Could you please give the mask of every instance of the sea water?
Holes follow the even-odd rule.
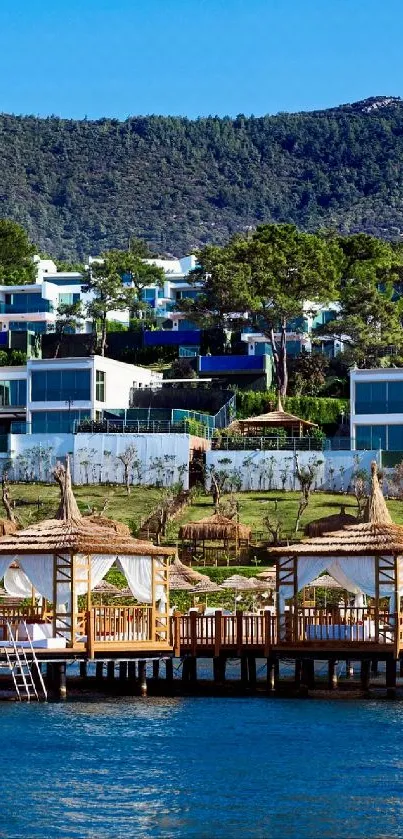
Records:
[[[90,837],[238,837],[333,837],[366,837],[403,837],[403,703],[379,701],[225,698],[136,699],[21,705],[6,702],[0,706],[0,732],[2,752],[0,836],[9,839],[80,839]]]

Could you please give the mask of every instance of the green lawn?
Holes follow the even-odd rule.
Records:
[[[300,493],[296,492],[263,492],[238,493],[236,497],[239,503],[239,514],[240,522],[249,525],[255,530],[264,530],[263,519],[268,515],[272,518],[277,517],[281,522],[284,535],[293,537]],[[306,524],[316,519],[340,512],[340,508],[343,504],[349,514],[356,515],[357,507],[354,497],[345,495],[319,492],[312,494],[309,505],[303,515],[298,536],[303,536],[303,530]],[[183,514],[178,520],[170,524],[170,534],[174,538],[180,525],[190,520],[196,520],[213,514],[214,510],[211,496],[200,496],[195,501]],[[403,502],[394,500],[387,502],[393,519],[396,523],[403,524]]]
[[[109,500],[104,514],[130,525],[132,521],[137,524],[149,514],[155,506],[162,491],[156,488],[133,487],[129,496],[121,485],[116,487],[97,485],[73,487],[80,511],[84,514],[89,513],[93,508],[97,512],[102,510],[105,500]],[[60,495],[57,485],[34,484],[11,484],[10,490],[12,499],[16,502],[16,513],[23,526],[54,515],[58,506]],[[31,502],[20,506],[19,501]]]
[[[76,486],[74,490],[80,510],[85,514],[94,509],[100,512],[106,499],[109,501],[104,514],[128,524],[133,522],[137,524],[149,514],[155,506],[161,494],[161,489],[146,487],[133,487],[129,497],[122,486],[89,485],[91,486]],[[264,531],[263,519],[268,515],[279,518],[281,522],[284,535],[289,537],[293,535],[299,498],[299,492],[263,492],[240,493],[236,495],[239,505],[239,517],[241,522],[250,526],[255,530]],[[58,507],[59,493],[57,485],[36,484],[11,484],[11,498],[17,502],[16,512],[23,526],[41,519],[51,517]],[[356,502],[352,496],[327,493],[313,493],[309,505],[302,518],[299,536],[303,535],[304,526],[310,521],[339,512],[342,504],[350,514],[356,515]],[[214,513],[211,495],[201,495],[173,522],[169,524],[168,538],[176,539],[180,525],[188,521],[210,516]],[[392,500],[387,503],[394,521],[399,524],[403,524],[403,501]],[[21,505],[19,501],[31,503]]]

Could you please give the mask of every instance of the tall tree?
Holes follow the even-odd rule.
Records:
[[[222,326],[234,323],[234,311],[240,323],[249,324],[266,335],[272,349],[278,392],[281,397],[286,396],[288,383],[286,334],[291,322],[302,318],[308,313],[307,304],[325,303],[336,298],[338,281],[340,274],[341,256],[337,243],[316,235],[299,232],[294,226],[286,224],[269,224],[259,226],[252,235],[235,237],[224,247],[207,246],[198,255],[198,267],[193,273],[193,282],[203,282],[203,292],[198,300],[190,302],[187,307],[195,317]]]
[[[100,259],[89,266],[83,286],[83,291],[92,293],[93,297],[86,305],[86,312],[95,322],[100,324],[100,330],[99,351],[101,355],[105,354],[107,334],[107,315],[112,310],[122,311],[131,307],[133,303],[134,291],[123,284],[122,277],[123,273],[122,262],[118,260],[116,254],[121,252],[110,251],[103,254]]]
[[[114,250],[108,252],[108,260],[109,264],[114,265],[116,271],[122,278],[126,284],[130,284],[134,292],[132,302],[132,309],[140,311],[145,307],[142,301],[142,292],[146,287],[155,285],[162,287],[164,280],[164,272],[162,268],[156,265],[144,261],[151,256],[146,244],[140,240],[131,240],[130,246],[130,250],[126,251]]]
[[[19,224],[7,219],[0,219],[0,283],[7,285],[15,285],[35,282],[36,270],[33,258],[35,252],[35,248],[29,240],[26,232]]]
[[[349,360],[359,366],[377,365],[387,362],[392,354],[396,358],[403,356],[403,332],[402,327],[403,305],[402,289],[403,271],[403,254],[401,248],[364,234],[358,234],[337,239],[343,256],[342,279],[340,286],[339,307],[332,320],[320,329],[321,333],[331,334],[346,342],[345,353]]]

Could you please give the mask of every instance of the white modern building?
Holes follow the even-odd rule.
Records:
[[[45,433],[54,434],[72,432],[75,422],[86,418],[95,420],[99,419],[103,411],[110,409],[128,409],[131,389],[158,387],[162,380],[162,374],[139,366],[124,363],[100,356],[92,356],[83,358],[33,359],[28,361],[26,367],[0,367],[0,434],[5,435],[11,432]]]
[[[395,368],[383,368],[379,369],[354,369],[350,371],[350,399],[351,411],[350,415],[352,446],[356,450],[371,449],[380,449],[388,451],[403,451],[403,369]]]
[[[84,309],[86,303],[90,301],[92,295],[83,291],[83,277],[81,273],[58,271],[55,263],[49,259],[43,260],[36,256],[37,277],[36,283],[18,286],[0,286],[0,332],[5,331],[28,330],[38,333],[42,333],[54,331],[59,304],[70,304],[81,301]],[[159,322],[170,321],[170,328],[177,329],[186,316],[181,313],[181,300],[197,296],[197,290],[187,279],[189,274],[196,266],[196,257],[192,255],[176,259],[151,259],[146,261],[162,268],[166,276],[162,288],[155,284],[145,288],[142,293],[142,299],[152,310]],[[107,319],[129,325],[129,310],[109,311]],[[77,332],[92,332],[92,320],[84,317],[77,327]],[[90,257],[89,263],[97,261]]]

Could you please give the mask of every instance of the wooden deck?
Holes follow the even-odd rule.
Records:
[[[80,634],[64,649],[36,649],[39,658],[47,657],[98,659],[112,657],[142,658],[158,656],[237,657],[247,654],[257,657],[314,657],[318,658],[391,657],[398,658],[403,647],[403,617],[380,610],[355,609],[331,610],[303,607],[279,617],[267,612],[263,614],[238,613],[225,616],[220,610],[211,616],[200,615],[196,612],[172,617],[160,616],[152,606],[97,606],[79,615]],[[23,619],[29,624],[50,626],[53,619],[52,614],[40,615],[37,609],[7,609],[0,607],[0,631],[3,638],[7,639],[7,622],[11,622],[15,631]],[[56,633],[63,639],[63,626]]]

